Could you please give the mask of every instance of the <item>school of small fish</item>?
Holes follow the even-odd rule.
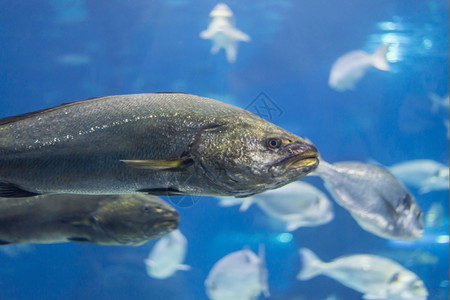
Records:
[[[156,196],[201,195],[218,197],[220,207],[240,205],[239,212],[245,212],[254,204],[270,219],[280,222],[282,231],[293,231],[303,227],[317,226],[332,222],[334,215],[332,202],[325,193],[311,184],[297,181],[305,176],[318,176],[323,180],[325,188],[337,204],[346,209],[361,228],[379,237],[391,240],[418,240],[423,236],[425,222],[427,227],[441,226],[443,206],[435,202],[424,216],[414,196],[406,187],[417,189],[420,194],[449,189],[449,166],[433,160],[421,159],[402,162],[388,167],[352,161],[329,163],[320,158],[317,148],[308,140],[291,133],[245,110],[212,99],[181,93],[154,93],[103,97],[75,102],[0,120],[0,245],[31,243],[85,242],[107,245],[138,245],[159,237],[144,263],[148,276],[160,280],[170,278],[179,270],[191,270],[184,262],[188,248],[188,241],[178,228],[179,216],[175,209]],[[299,250],[302,267],[296,279],[307,280],[319,275],[325,275],[363,294],[363,299],[416,300],[427,299],[428,293],[423,281],[415,274],[393,260],[379,255],[357,254],[339,258],[327,263],[322,261],[309,249],[303,248]],[[270,297],[264,245],[260,245],[257,255],[248,246],[226,255],[213,265],[204,283],[207,296],[212,300],[253,300],[262,295]],[[338,58],[332,66],[328,81],[330,87],[339,92],[353,90],[371,66],[384,71],[391,70],[386,57],[390,45],[383,44],[371,54],[356,49]],[[212,42],[211,54],[215,54],[224,49],[228,63],[236,62],[238,42],[250,42],[250,36],[236,28],[232,10],[223,2],[211,9],[209,26],[199,36]],[[429,93],[433,112],[448,108],[448,98]],[[87,63],[90,58],[68,54],[57,59],[60,64]],[[435,257],[419,253],[428,262],[437,263]]]

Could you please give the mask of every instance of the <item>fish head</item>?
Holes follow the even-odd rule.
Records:
[[[405,196],[401,202],[396,209],[398,215],[395,226],[390,227],[393,236],[398,239],[411,240],[416,240],[421,238],[423,234],[424,230],[423,219],[423,213],[412,195],[408,192],[406,192]]]
[[[404,269],[394,274],[391,278],[388,283],[387,293],[388,299],[409,299],[413,300],[427,299],[428,293],[426,288],[423,282],[417,275],[412,272],[408,270]]]
[[[118,195],[101,203],[95,214],[94,219],[103,232],[111,238],[115,240],[120,244],[129,245],[139,245],[149,240],[158,238],[165,235],[178,228],[179,216],[176,210],[171,206],[158,197],[141,194],[133,194],[129,195]]]
[[[212,183],[218,186],[219,190],[225,191],[225,195],[232,195],[240,197],[245,197],[271,189],[277,188],[304,177],[318,166],[318,152],[315,146],[308,140],[293,134],[250,113],[248,115],[236,116],[231,120],[227,120],[226,125],[220,126],[211,130],[205,130],[202,134],[196,150],[203,170]]]

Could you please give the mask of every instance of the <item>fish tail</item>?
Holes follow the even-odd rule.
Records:
[[[262,291],[265,297],[269,297],[270,293],[268,285],[268,274],[265,262],[265,248],[264,244],[259,244],[258,254],[260,261],[259,270],[260,268],[260,276],[259,278],[261,286]]]
[[[390,66],[386,58],[387,53],[389,49],[389,45],[381,45],[372,55],[372,65],[377,69],[386,71],[390,70]]]
[[[429,99],[430,99],[432,103],[431,107],[431,111],[432,113],[436,113],[438,111],[439,107],[440,97],[437,95],[433,93],[429,93]]]
[[[312,278],[318,275],[322,272],[323,266],[322,268],[323,263],[312,251],[306,248],[303,248],[299,250],[299,254],[301,258],[303,267],[301,271],[297,274],[297,279],[302,280],[307,280]]]
[[[226,197],[218,197],[219,201],[218,205],[222,207],[227,207],[231,206],[240,205],[244,202],[244,198]]]

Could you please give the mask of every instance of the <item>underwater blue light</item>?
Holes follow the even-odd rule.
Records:
[[[436,238],[436,242],[440,244],[448,244],[449,242],[449,235],[441,235]]]
[[[392,30],[396,30],[397,28],[396,23],[392,22],[380,22],[379,24],[378,22],[378,26],[381,30],[385,30],[387,31]]]
[[[276,238],[279,242],[284,243],[288,243],[292,241],[293,237],[294,236],[290,233],[280,233],[282,234],[278,234]]]
[[[424,38],[422,42],[424,48],[428,50],[432,48],[433,44],[433,42],[428,38]]]

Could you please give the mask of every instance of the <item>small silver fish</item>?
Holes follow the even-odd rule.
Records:
[[[353,90],[356,84],[364,75],[369,67],[372,66],[380,70],[389,71],[390,67],[386,59],[386,55],[390,45],[382,45],[373,54],[369,54],[363,51],[358,50],[349,52],[338,59],[333,65],[331,69],[328,83],[330,87],[338,91]]]
[[[56,194],[54,195],[43,195],[30,198],[0,198],[0,245],[19,243],[56,243],[72,241],[85,242],[107,245],[139,245],[153,239],[158,238],[170,232],[178,227],[179,216],[175,209],[157,197],[142,194],[124,195],[74,195]]]
[[[322,160],[314,175],[319,175],[324,180],[326,188],[334,197],[337,203],[349,211],[353,217],[362,228],[383,238],[392,239],[417,240],[423,235],[423,229],[422,212],[417,204],[415,199],[398,179],[385,169],[377,166],[356,162],[342,162],[330,164]]]
[[[352,255],[336,259],[328,263],[323,262],[310,250],[302,247],[299,251],[303,266],[297,277],[300,280],[307,280],[318,275],[324,275],[332,278],[344,285],[360,292],[364,294],[364,299],[408,300],[425,300],[429,294],[422,280],[415,274],[392,260],[383,257],[372,255]]]
[[[205,282],[206,291],[210,300],[252,300],[257,299],[261,292],[267,297],[270,295],[267,283],[267,270],[265,266],[264,247],[261,245],[259,249],[259,256],[254,253],[249,249],[245,248],[242,250],[230,253],[219,260],[211,269]]]
[[[230,8],[225,3],[218,3],[210,13],[211,21],[207,29],[200,33],[200,37],[203,39],[209,39],[212,41],[213,45],[210,53],[215,54],[222,48],[225,50],[227,59],[229,63],[233,63],[236,61],[237,51],[237,42],[242,41],[249,42],[251,37],[234,27],[233,14]]]
[[[430,159],[418,159],[416,160],[410,160],[387,167],[389,171],[406,185],[411,187],[418,188],[420,193],[426,193],[437,190],[449,190],[449,166]]]
[[[151,277],[159,279],[165,279],[170,277],[175,274],[179,270],[189,270],[190,266],[183,264],[186,254],[188,243],[186,237],[182,234],[180,230],[175,230],[159,240],[154,246],[150,252],[148,258],[144,261],[146,266],[147,274]]]
[[[241,203],[240,211],[245,211],[253,203],[263,210],[268,216],[280,220],[286,224],[286,231],[292,231],[300,227],[309,227],[321,225],[329,222],[333,219],[334,215],[331,202],[326,195],[312,185],[305,182],[301,182],[297,181],[284,186],[278,189],[266,192],[247,198],[235,198],[225,197],[221,198],[219,205],[223,206],[227,206]]]

